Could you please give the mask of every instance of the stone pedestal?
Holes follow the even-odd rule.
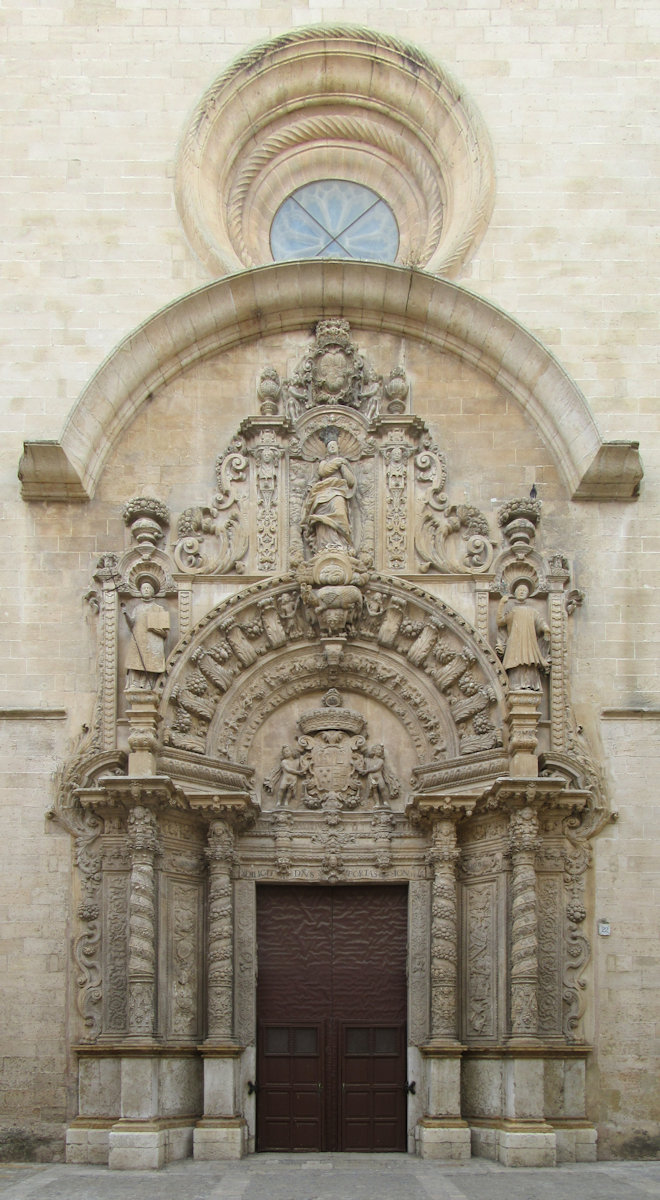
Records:
[[[467,1122],[461,1118],[461,1090],[460,1083],[462,1046],[456,1042],[443,1042],[439,1038],[419,1048],[426,1064],[427,1088],[427,1115],[418,1123],[416,1137],[418,1154],[422,1157],[451,1162],[465,1162],[471,1157],[470,1131]]]
[[[204,1057],[204,1117],[196,1126],[194,1133],[194,1158],[209,1160],[241,1158],[247,1151],[247,1123],[243,1116],[237,1116],[239,1085],[240,1057],[243,1049],[234,1043],[214,1044],[207,1043],[202,1049]]]
[[[194,1125],[201,1106],[199,1061],[196,1057],[172,1058],[166,1055],[149,1053],[148,1046],[141,1052],[135,1051],[121,1058],[120,1118],[112,1124],[108,1134],[108,1166],[112,1169],[158,1169],[170,1161],[191,1156]]]
[[[194,1158],[200,1160],[216,1160],[239,1159],[247,1153],[247,1121],[241,1117],[233,1118],[205,1118],[198,1123],[194,1131]]]
[[[539,1057],[518,1057],[514,1055],[504,1060],[504,1118],[512,1120],[542,1120],[544,1112],[544,1060]]]
[[[510,773],[513,777],[534,778],[538,776],[538,758],[537,754],[539,711],[541,697],[540,693],[532,691],[510,691],[508,699],[508,710],[506,718],[509,734]]]
[[[158,711],[158,699],[152,691],[133,688],[127,690],[129,731],[128,742],[129,746],[128,767],[128,776],[151,776],[156,774],[157,731],[160,718]]]
[[[418,1123],[417,1140],[418,1153],[421,1157],[443,1162],[465,1163],[471,1156],[471,1138],[469,1126],[466,1121],[437,1118],[424,1118]]]
[[[502,1165],[510,1167],[553,1167],[557,1165],[555,1132],[552,1127],[542,1122],[505,1122],[499,1131],[498,1152],[498,1160]]]
[[[491,1065],[499,1075],[499,1089],[504,1101],[501,1118],[491,1121],[477,1121],[472,1126],[472,1147],[475,1155],[488,1158],[510,1167],[544,1167],[556,1165],[557,1153],[555,1129],[544,1118],[545,1101],[544,1082],[545,1063],[543,1057],[530,1049],[530,1053],[512,1054],[490,1064],[478,1064],[479,1068]]]

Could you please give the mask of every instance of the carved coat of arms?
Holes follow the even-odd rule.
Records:
[[[352,810],[371,797],[377,807],[387,807],[391,798],[398,795],[399,783],[386,767],[383,746],[369,747],[364,717],[343,706],[339,694],[332,688],[323,698],[323,707],[303,714],[298,721],[299,733],[294,751],[288,746],[283,746],[279,765],[264,782],[265,791],[271,794],[278,808],[298,801],[311,810],[325,806]]]

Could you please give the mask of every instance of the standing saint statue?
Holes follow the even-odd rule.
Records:
[[[145,578],[140,585],[141,600],[131,616],[124,609],[124,614],[131,633],[126,660],[127,678],[127,688],[150,689],[155,685],[157,677],[165,671],[165,643],[170,627],[170,618],[167,610],[154,599],[156,590],[152,581]]]
[[[317,477],[311,484],[304,498],[301,515],[301,524],[311,546],[317,551],[332,547],[354,552],[354,545],[349,510],[349,500],[355,495],[357,484],[356,478],[346,458],[340,455],[337,430],[331,428],[325,432],[326,457],[318,463]]]
[[[497,624],[499,633],[496,649],[502,660],[509,679],[510,687],[515,690],[541,691],[540,673],[549,671],[550,661],[539,645],[539,638],[550,641],[550,628],[528,601],[531,586],[525,581],[520,581],[513,587],[513,596],[503,597],[500,603],[497,616]]]

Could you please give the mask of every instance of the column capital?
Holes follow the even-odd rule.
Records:
[[[510,849],[513,853],[528,852],[535,852],[540,847],[539,828],[539,819],[536,811],[531,805],[527,805],[522,808],[511,812],[509,819],[509,829],[508,833]]]
[[[233,858],[235,837],[233,828],[224,819],[217,819],[210,822],[207,837],[207,845],[205,853],[210,866],[223,864],[231,867]]]
[[[455,823],[472,815],[479,796],[473,795],[425,792],[416,794],[406,808],[406,815],[413,825],[433,825],[437,822]]]
[[[127,831],[129,844],[133,854],[146,854],[153,857],[160,852],[160,842],[157,819],[152,811],[143,805],[137,804],[130,810],[127,821]]]

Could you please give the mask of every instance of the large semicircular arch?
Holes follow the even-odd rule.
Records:
[[[381,264],[328,260],[279,263],[234,274],[187,294],[155,314],[120,343],[88,383],[67,420],[59,442],[26,442],[19,470],[25,500],[86,500],[92,497],[110,451],[145,404],[163,386],[201,360],[261,336],[294,331],[308,332],[310,324],[323,317],[342,316],[361,329],[377,330],[420,340],[459,357],[484,373],[519,403],[553,454],[570,496],[577,498],[625,499],[636,495],[642,475],[637,442],[603,442],[583,394],[550,352],[526,329],[497,307],[455,284],[420,271]]]
[[[421,763],[460,757],[463,726],[445,692],[468,671],[476,681],[474,686],[487,691],[497,731],[503,727],[506,677],[492,648],[460,614],[421,588],[397,578],[374,574],[370,583],[388,602],[395,602],[436,628],[438,639],[448,637],[449,656],[430,666],[409,646],[405,648],[379,640],[378,631],[358,631],[346,639],[340,660],[324,659],[324,640],[303,629],[289,640],[269,644],[265,620],[262,637],[252,647],[243,633],[236,642],[227,631],[253,629],[263,605],[274,605],[282,594],[298,588],[290,575],[282,576],[253,585],[225,599],[201,619],[172,652],[162,686],[161,708],[163,746],[247,764],[250,745],[263,719],[289,700],[328,689],[339,675],[347,690],[379,700],[407,730]],[[180,731],[177,717],[204,713],[202,730]]]

